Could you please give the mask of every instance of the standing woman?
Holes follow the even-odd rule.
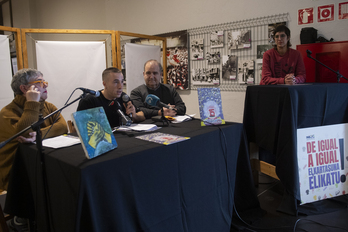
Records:
[[[275,46],[271,49],[265,52],[263,56],[262,77],[259,85],[271,85],[284,84],[291,85],[304,83],[306,79],[306,74],[304,65],[302,57],[300,53],[296,50],[290,48],[291,45],[290,40],[290,30],[285,25],[281,25],[276,28],[274,32]]]

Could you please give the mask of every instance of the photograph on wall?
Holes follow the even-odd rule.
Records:
[[[270,44],[265,44],[267,45],[257,45],[257,59],[263,59],[263,54],[268,50],[273,48],[274,47]]]
[[[330,5],[318,6],[318,13],[317,11],[318,18],[318,22],[322,22],[333,21],[334,19],[334,4],[328,4]]]
[[[181,31],[173,32],[164,34],[156,35],[167,38],[167,53],[166,51],[167,59],[167,78],[168,84],[172,85],[175,89],[185,90],[189,89],[189,84],[188,61],[188,34],[186,29]]]
[[[201,122],[201,126],[217,125],[221,124],[225,124],[225,122],[222,109],[222,104],[220,88],[199,88],[197,89],[198,95],[199,107]]]
[[[277,26],[282,25],[286,25],[286,22],[279,22],[281,23],[268,24],[268,39],[270,44],[275,45],[274,36],[274,31]]]
[[[348,143],[348,123],[297,129],[297,154],[298,170],[301,204],[304,204],[347,194],[348,190],[347,178],[348,172],[348,157],[347,153]]]
[[[199,60],[203,59],[204,45],[204,40],[203,38],[200,38],[196,39],[192,39],[190,42],[191,56],[191,60]]]
[[[348,19],[348,2],[341,2],[343,3],[339,3],[339,7],[338,18],[341,19]]]
[[[210,36],[210,40],[211,48],[219,48],[224,46],[223,40],[224,34],[224,32],[222,31],[213,31],[215,32],[211,32]]]
[[[222,79],[225,80],[235,80],[236,78],[237,72],[237,68],[238,62],[237,64],[238,57],[234,55],[228,55],[222,57]]]
[[[192,69],[191,76],[192,74],[192,85],[219,85],[220,83],[220,81],[219,68],[198,68],[196,69]]]
[[[314,9],[312,6],[311,8],[301,9],[298,10],[298,25],[309,24],[313,23],[314,16],[313,18],[314,13]]]
[[[238,63],[238,83],[243,84],[254,84],[255,82],[254,73],[255,75],[254,62],[253,60],[239,60]]]
[[[219,50],[218,52],[207,52],[206,55],[206,59],[208,64],[220,64],[220,60],[221,58]]]
[[[228,49],[231,50],[242,49],[251,47],[251,31],[249,30],[240,30],[242,31],[238,31],[228,32]]]
[[[124,82],[122,83],[126,84],[126,70],[125,55],[125,44],[126,42],[130,42],[129,40],[127,41],[121,41],[121,70],[124,77]]]

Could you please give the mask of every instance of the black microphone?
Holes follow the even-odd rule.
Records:
[[[99,97],[100,96],[100,92],[98,91],[91,90],[86,88],[77,88],[83,91],[84,93],[88,93],[92,95],[95,95],[95,97]]]
[[[113,101],[116,102],[118,107],[117,108],[117,112],[122,119],[123,123],[124,122],[126,126],[130,126],[132,122],[132,121],[129,117],[125,115],[121,109],[122,109],[120,104],[117,100]],[[113,104],[113,102],[109,104],[109,106]]]
[[[130,101],[131,101],[129,96],[127,94],[123,94],[122,97],[123,102],[127,103],[126,104]],[[132,119],[132,113],[131,113],[129,115]]]
[[[307,49],[306,51],[307,53],[307,57],[311,57],[312,52],[311,51]]]
[[[162,107],[164,107],[171,110],[176,110],[176,109],[160,101],[160,99],[156,96],[152,94],[148,94],[145,100],[145,101],[148,105]]]

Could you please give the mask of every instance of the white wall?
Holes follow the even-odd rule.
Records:
[[[337,41],[348,41],[348,20],[338,20],[338,3],[347,1],[345,0],[232,0],[177,0],[173,1],[165,0],[79,0],[12,0],[14,15],[14,27],[21,27],[63,29],[105,29],[125,31],[146,34],[156,34],[217,24],[284,13],[290,13],[289,27],[291,31],[293,48],[300,43],[300,32],[302,27],[313,27],[318,30],[318,34],[328,39],[333,38]],[[297,26],[297,11],[303,8],[314,7],[316,17],[317,6],[326,5],[336,3],[335,21],[329,22],[317,23],[315,19],[313,24]],[[245,92],[222,92],[224,119],[231,121],[242,122]],[[187,106],[189,114],[194,113],[199,116],[198,108],[197,91],[191,90],[189,91],[181,91],[180,93]],[[27,13],[28,3],[31,11]]]

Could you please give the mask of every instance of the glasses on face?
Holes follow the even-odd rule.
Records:
[[[36,80],[38,81],[34,81],[27,83],[30,84],[35,84],[39,83],[42,89],[44,86],[48,87],[48,82],[43,80]]]
[[[148,71],[145,73],[147,76],[151,76],[152,73],[154,76],[155,76],[159,74],[160,73],[155,71],[155,72]]]
[[[279,35],[275,35],[275,37],[277,40],[280,36],[280,38],[285,38],[286,36],[286,34],[281,34]]]

